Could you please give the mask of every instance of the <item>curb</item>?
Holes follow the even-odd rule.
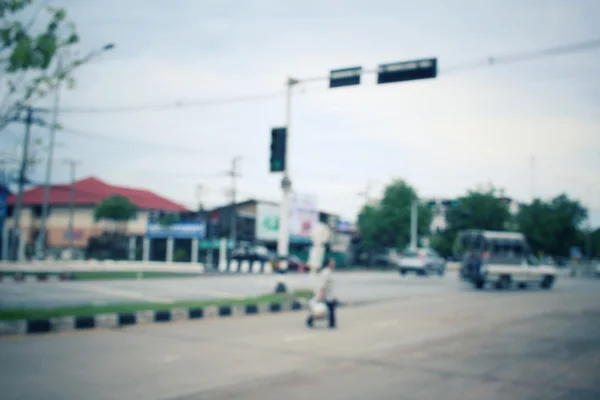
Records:
[[[73,331],[88,331],[96,329],[115,329],[138,325],[219,318],[226,318],[264,314],[271,314],[289,311],[299,311],[306,308],[306,301],[301,299],[274,303],[262,303],[242,305],[226,305],[191,308],[170,308],[120,313],[109,313],[84,316],[69,316],[44,319],[18,320],[0,320],[0,335],[20,335],[53,333]]]
[[[48,282],[69,281],[73,280],[72,274],[67,273],[55,274],[42,273],[30,274],[4,275],[0,273],[0,283],[21,283],[44,282]]]
[[[147,325],[155,323],[164,323],[184,321],[197,321],[207,319],[216,319],[280,313],[287,312],[295,312],[307,309],[308,300],[301,299],[274,303],[261,303],[241,305],[227,305],[192,308],[178,308],[119,313],[109,313],[86,316],[68,316],[43,319],[19,320],[0,320],[0,336],[19,335],[29,335],[66,332],[73,331],[89,331],[97,329],[116,329],[139,325]],[[366,302],[347,302],[338,304],[340,308],[358,307],[369,303]]]

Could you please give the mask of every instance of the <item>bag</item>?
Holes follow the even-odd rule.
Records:
[[[327,315],[327,306],[322,302],[317,300],[317,298],[313,298],[310,302],[310,312],[313,318],[318,319],[322,319],[326,317]]]

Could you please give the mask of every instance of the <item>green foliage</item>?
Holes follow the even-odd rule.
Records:
[[[369,250],[377,250],[389,248],[404,249],[410,241],[410,216],[412,202],[418,200],[416,192],[411,186],[401,180],[396,180],[386,187],[383,198],[377,205],[365,205],[358,216],[358,226],[361,236],[363,247]],[[421,204],[418,208],[418,234],[428,234],[432,216],[429,207]]]
[[[71,76],[74,69],[83,64],[87,59],[69,59],[62,57],[80,41],[73,24],[68,22],[66,11],[60,8],[45,7],[30,0],[0,0],[0,67],[6,78],[7,89],[0,103],[0,132],[8,125],[25,104],[30,104],[44,97],[58,85],[65,80],[71,88],[74,82]],[[54,61],[59,57],[63,60],[62,65]],[[37,20],[44,18],[43,23]]]
[[[600,258],[600,228],[597,229],[591,233],[591,246],[592,256],[598,258]]]
[[[125,222],[135,218],[138,210],[136,206],[129,201],[126,197],[115,195],[106,199],[99,204],[94,211],[94,217],[96,221],[102,220],[103,219],[118,222]]]
[[[493,187],[489,187],[484,189],[480,188],[473,190],[469,190],[465,195],[460,197],[449,206],[446,212],[447,229],[431,238],[431,247],[438,251],[441,255],[448,256],[454,254],[457,249],[454,249],[456,235],[462,230],[473,229],[502,231],[508,229],[515,229],[508,207],[502,199],[502,195],[501,191]]]
[[[446,215],[449,230],[455,233],[467,229],[475,229],[501,231],[506,229],[510,221],[510,213],[507,205],[502,200],[499,195],[499,191],[493,187],[486,190],[471,190],[464,196],[459,198],[456,206],[450,207]]]
[[[177,262],[181,262],[186,261],[188,257],[188,253],[185,249],[179,248],[175,250],[174,255],[174,261]]]
[[[529,244],[536,253],[540,251],[549,254],[560,256],[568,256],[571,245],[583,246],[584,238],[579,229],[582,223],[587,217],[587,211],[579,202],[570,199],[563,194],[547,202],[537,199],[530,204],[522,206],[517,217],[520,230],[527,237]]]
[[[442,232],[431,237],[430,242],[430,247],[437,251],[441,256],[446,257],[453,255],[454,251],[453,252],[454,240],[455,237],[452,232],[447,230]]]

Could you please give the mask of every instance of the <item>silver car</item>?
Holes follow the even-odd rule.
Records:
[[[430,248],[421,248],[419,249],[408,249],[401,253],[396,262],[400,274],[403,275],[407,273],[414,273],[420,276],[426,276],[434,274],[441,276],[445,275],[446,267],[446,261],[434,250]]]

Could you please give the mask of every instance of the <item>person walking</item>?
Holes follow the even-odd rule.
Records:
[[[333,288],[334,284],[333,279],[333,271],[336,265],[335,259],[331,258],[321,272],[318,281],[319,283],[317,289],[317,300],[320,302],[324,302],[328,311],[328,325],[330,329],[334,329],[337,327],[336,322],[336,315],[337,299],[334,294]],[[312,328],[314,323],[314,317],[311,312],[306,321],[307,326]]]

